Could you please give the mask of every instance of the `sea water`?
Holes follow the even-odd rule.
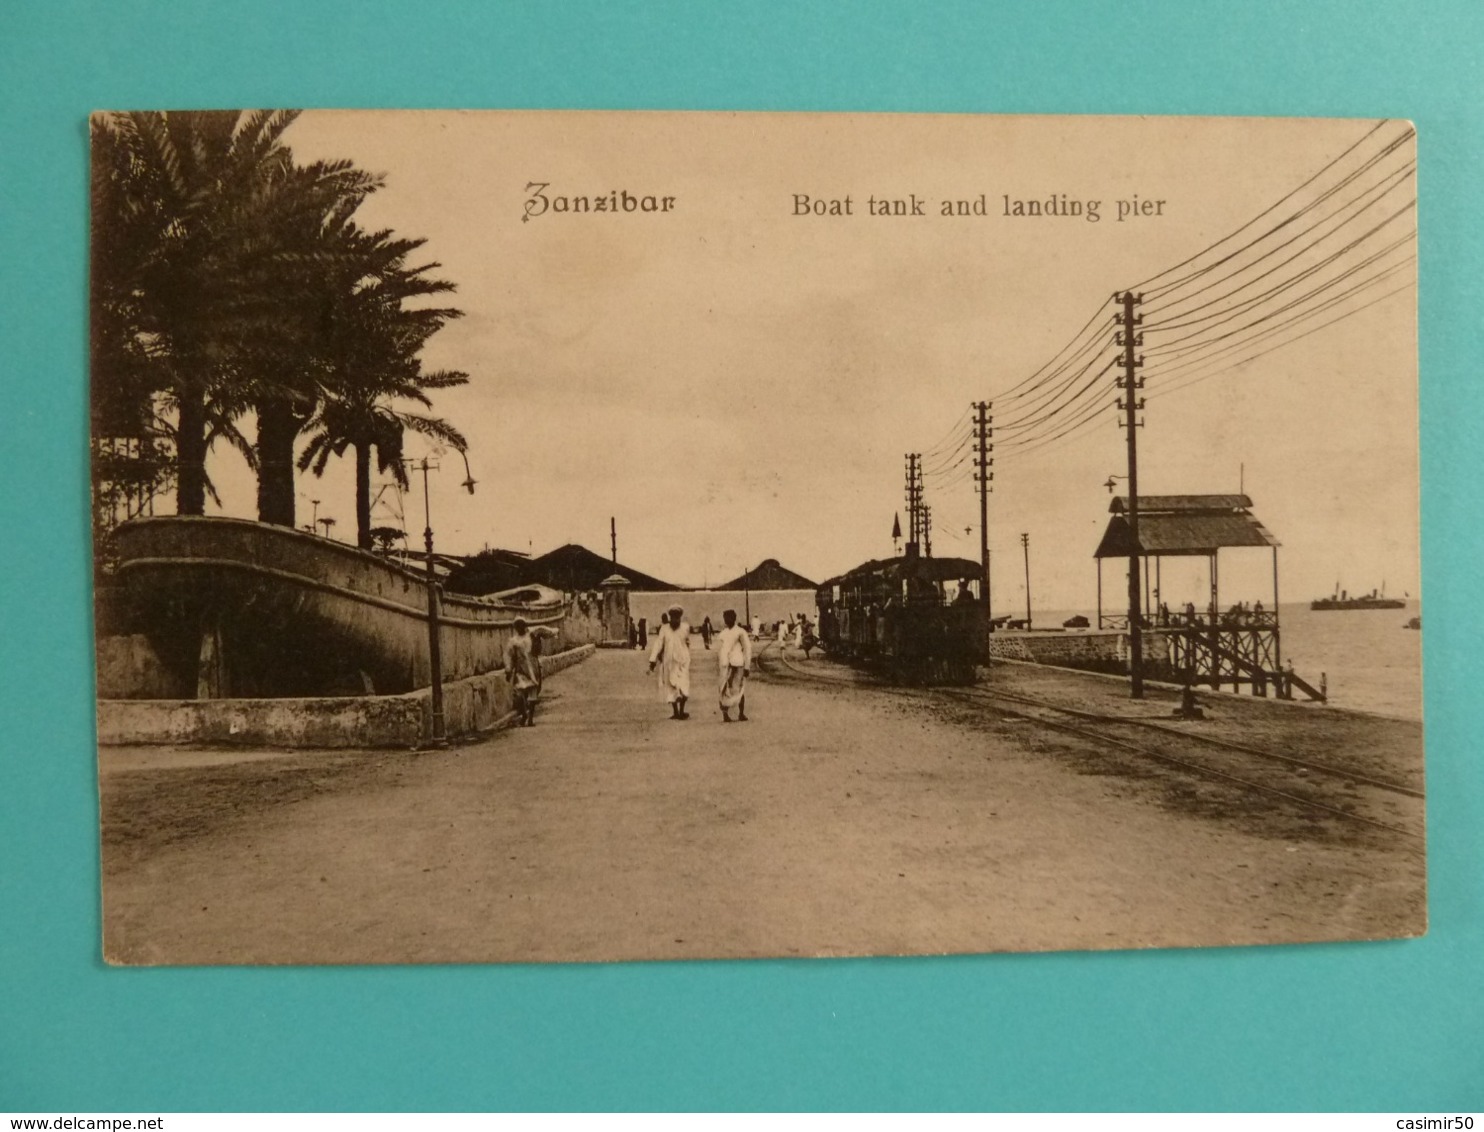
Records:
[[[1281,651],[1285,668],[1290,662],[1298,676],[1317,688],[1323,674],[1331,706],[1362,710],[1404,719],[1422,719],[1421,631],[1406,629],[1406,623],[1420,612],[1420,602],[1411,600],[1404,609],[1313,611],[1306,602],[1280,605]],[[1034,629],[1058,628],[1077,611],[1036,611]],[[1095,611],[1082,613],[1095,622]]]

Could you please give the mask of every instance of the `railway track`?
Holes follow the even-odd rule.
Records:
[[[1298,755],[1257,748],[1155,720],[1089,712],[1017,694],[986,688],[907,689],[802,670],[780,650],[758,654],[764,662],[778,661],[792,678],[842,686],[865,686],[915,700],[933,698],[983,707],[1002,717],[1018,719],[1095,743],[1101,751],[1114,750],[1188,774],[1212,780],[1318,814],[1381,830],[1400,838],[1409,851],[1422,852],[1425,842],[1420,813],[1423,792],[1409,786]]]

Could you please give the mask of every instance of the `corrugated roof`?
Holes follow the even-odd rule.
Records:
[[[777,559],[769,558],[729,582],[713,588],[726,591],[753,590],[811,590],[817,588],[817,583],[782,566]]]
[[[1237,547],[1274,547],[1280,544],[1255,517],[1244,513],[1143,513],[1141,498],[1138,553],[1169,556],[1210,554],[1220,548]],[[1110,520],[1095,554],[1096,558],[1127,557],[1131,551],[1128,522],[1122,515],[1116,515]]]
[[[1140,495],[1139,500],[1140,515],[1162,512],[1187,512],[1236,511],[1250,509],[1253,501],[1244,494],[1214,494],[1210,495]],[[1127,496],[1114,496],[1109,508],[1110,513],[1121,514],[1127,511]]]

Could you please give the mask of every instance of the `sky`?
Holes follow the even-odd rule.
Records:
[[[994,400],[997,426],[1049,401],[1005,396],[1056,355],[1118,290],[1166,272],[1248,222],[1308,180],[1377,125],[1345,120],[571,112],[315,112],[305,112],[285,136],[297,159],[347,158],[387,180],[359,211],[362,224],[428,240],[422,251],[458,289],[453,302],[467,312],[428,344],[426,366],[468,371],[470,385],[437,394],[436,410],[465,432],[477,492],[468,495],[458,454],[446,455],[430,486],[438,549],[467,554],[487,545],[539,552],[573,541],[606,553],[613,516],[621,562],[684,585],[718,583],[767,557],[818,580],[892,552],[892,517],[903,511],[904,453],[929,452],[926,497],[935,512],[934,553],[978,558],[978,498],[956,462],[970,402]],[[1144,494],[1247,491],[1257,516],[1279,540],[1284,601],[1346,589],[1418,594],[1416,290],[1407,247],[1366,267],[1365,254],[1416,225],[1410,212],[1324,269],[1317,262],[1416,194],[1405,175],[1396,190],[1228,306],[1313,266],[1310,284],[1357,263],[1355,281],[1390,266],[1396,274],[1294,332],[1402,290],[1237,369],[1191,367],[1167,375],[1149,358],[1138,453]],[[1092,609],[1097,589],[1093,552],[1108,517],[1107,477],[1125,473],[1125,441],[1111,410],[1083,431],[1019,452],[999,430],[989,524],[996,611],[1025,604],[1023,533],[1029,535],[1031,589],[1037,609]],[[354,538],[350,461],[299,483],[300,517],[335,516],[334,537]],[[674,199],[668,211],[526,213],[533,183],[548,197],[618,193]],[[1222,597],[1271,600],[1271,563],[1264,551],[1222,554]],[[1303,239],[1223,287],[1218,269],[1185,288],[1219,284],[1177,308],[1211,334],[1224,292],[1308,246]],[[254,481],[238,456],[221,449],[210,464],[227,514],[254,514]],[[1205,566],[1186,562],[1165,567],[1166,600],[1204,602]],[[1008,201],[1100,201],[1099,216],[1005,216]],[[1412,157],[1411,142],[1332,200],[1341,202]],[[924,215],[867,215],[870,197],[919,202]],[[424,522],[420,492],[407,500],[403,523],[416,544]],[[979,202],[985,215],[941,216],[942,200]],[[852,215],[799,215],[801,194]],[[1136,198],[1156,208],[1118,220],[1117,202]],[[1149,329],[1149,351],[1191,331]],[[1228,330],[1271,310],[1282,297],[1250,307]],[[1147,297],[1148,323],[1180,321]],[[1121,592],[1121,568],[1107,564],[1105,593]],[[1390,123],[1372,139],[1401,136],[1405,123]],[[1094,388],[1114,399],[1111,369]],[[385,495],[376,521],[394,522]],[[1111,332],[1109,305],[1095,324]]]

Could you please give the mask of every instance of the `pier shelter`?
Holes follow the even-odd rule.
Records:
[[[1116,496],[1110,503],[1110,519],[1095,553],[1098,569],[1098,628],[1128,630],[1128,616],[1104,613],[1102,567],[1105,558],[1127,561],[1132,552],[1141,558],[1144,590],[1143,633],[1166,637],[1163,665],[1169,672],[1149,672],[1150,676],[1178,679],[1215,688],[1249,686],[1254,695],[1266,695],[1270,684],[1281,698],[1290,698],[1295,687],[1318,700],[1324,696],[1282,666],[1279,609],[1278,541],[1252,513],[1252,500],[1244,494],[1156,495],[1139,497],[1138,544],[1133,543],[1126,496]],[[1224,609],[1220,592],[1220,551],[1268,549],[1272,562],[1271,605],[1245,599]],[[1204,610],[1191,603],[1172,610],[1160,597],[1161,564],[1164,557],[1204,557],[1208,562],[1209,596]]]

